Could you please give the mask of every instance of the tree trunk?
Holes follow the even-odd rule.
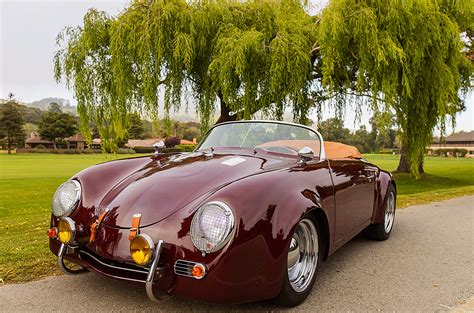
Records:
[[[221,93],[218,93],[218,95],[220,102],[220,111],[221,113],[219,118],[216,123],[217,124],[229,121],[233,121],[237,120],[237,114],[230,115],[230,111],[225,102]]]
[[[402,144],[401,154],[399,164],[397,168],[396,172],[408,173],[412,173],[411,168],[411,162],[408,156],[408,152],[405,144]],[[418,162],[418,166],[417,164],[419,174],[423,174],[424,172],[423,159],[423,155],[420,155]]]
[[[11,151],[12,145],[9,137],[7,140],[7,146],[8,154],[11,154]]]

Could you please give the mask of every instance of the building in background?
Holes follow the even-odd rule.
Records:
[[[467,150],[466,157],[474,158],[474,131],[468,132],[461,132],[453,134],[447,137],[442,139],[435,137],[432,143],[429,148],[429,154],[436,154],[437,151],[446,151],[446,156],[455,156],[455,150]]]

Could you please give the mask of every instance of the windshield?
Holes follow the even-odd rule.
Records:
[[[259,121],[245,121],[218,125],[211,130],[197,149],[202,150],[213,148],[230,147],[260,149],[271,152],[293,155],[297,155],[298,151],[304,147],[309,147],[313,150],[315,157],[319,157],[321,146],[320,138],[316,132],[306,127],[293,124]]]

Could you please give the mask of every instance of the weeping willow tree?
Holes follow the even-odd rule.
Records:
[[[332,0],[323,12],[317,34],[317,43],[320,55],[320,61],[317,65],[322,75],[322,83],[329,92],[341,95],[354,93],[361,96],[353,99],[361,104],[368,99],[373,110],[377,113],[390,111],[395,112],[399,124],[402,150],[398,171],[409,172],[418,177],[423,171],[423,159],[426,146],[430,144],[434,127],[439,126],[444,133],[447,117],[451,117],[454,122],[455,113],[463,109],[463,98],[468,91],[472,70],[472,66],[465,56],[461,36],[464,31],[470,33],[474,25],[474,0]]]
[[[205,1],[187,2],[183,0],[135,0],[116,17],[92,9],[85,15],[83,26],[65,28],[58,36],[57,44],[59,48],[55,56],[55,77],[58,82],[64,79],[74,92],[85,135],[89,134],[86,127],[92,122],[97,125],[106,149],[116,149],[115,140],[126,135],[126,118],[131,111],[156,117],[160,109],[167,118],[171,110],[176,110],[189,101],[194,101],[204,130],[213,122],[215,108],[221,109],[218,122],[247,118],[259,111],[281,120],[285,108],[291,108],[297,121],[306,123],[310,104],[308,97],[312,75],[312,61],[310,51],[315,39],[315,22],[306,12],[299,1]]]

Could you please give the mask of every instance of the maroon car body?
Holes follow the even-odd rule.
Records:
[[[82,193],[76,208],[69,216],[75,222],[77,246],[64,255],[65,259],[81,265],[87,269],[109,277],[144,284],[148,268],[138,266],[131,260],[129,234],[134,213],[142,214],[139,231],[149,235],[155,242],[164,241],[158,265],[160,273],[153,283],[153,290],[157,293],[182,296],[210,302],[240,303],[274,298],[280,293],[285,273],[289,245],[296,226],[303,216],[311,215],[321,223],[320,231],[323,242],[322,257],[326,258],[369,225],[383,222],[387,192],[394,183],[391,174],[361,159],[328,159],[321,155],[302,163],[299,156],[246,148],[222,147],[169,156],[156,155],[106,162],[84,170],[73,177],[82,187]],[[235,220],[235,228],[229,242],[218,252],[205,254],[194,246],[190,236],[191,221],[196,210],[204,203],[216,200],[224,202],[232,208]],[[186,260],[205,264],[208,272],[205,278],[199,280],[176,274],[173,269],[177,260]],[[94,242],[90,243],[90,226],[106,208],[110,209],[100,224]],[[50,238],[50,250],[57,255],[61,245],[57,239]],[[243,161],[233,166],[226,165],[225,161],[237,157]],[[51,227],[57,227],[59,218],[53,215],[51,219]]]

